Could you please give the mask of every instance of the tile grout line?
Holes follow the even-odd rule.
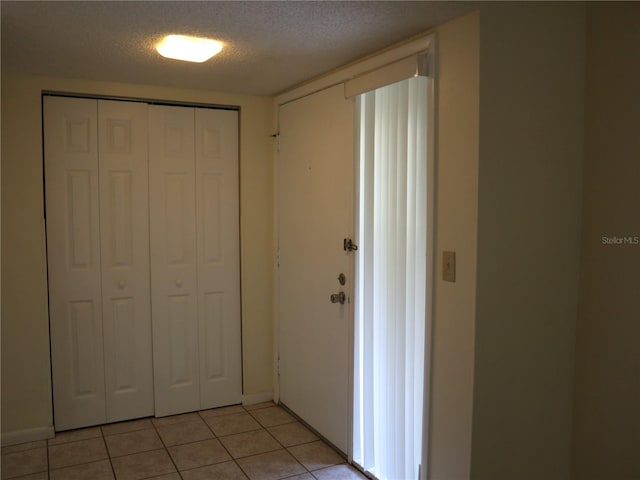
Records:
[[[241,466],[237,461],[237,460],[231,453],[220,439],[220,437],[217,437],[219,442],[228,454],[232,460],[233,462],[240,471],[246,478],[251,480],[247,472],[244,471]],[[245,413],[249,413],[244,406],[241,406],[243,409]],[[205,420],[205,422],[209,426],[207,422]],[[209,428],[213,431],[211,427]]]
[[[293,458],[295,462],[299,464],[305,471],[304,473],[309,473],[315,478],[311,471],[306,468],[289,450],[288,448],[275,438],[261,422],[252,413],[252,411],[257,411],[269,408],[279,407],[275,405],[266,405],[260,408],[249,410],[242,406],[244,413],[247,413],[258,424],[260,428],[255,430],[220,436],[216,436],[222,446],[229,454],[232,460],[246,477],[252,480],[248,473],[242,467],[237,460],[226,447],[220,439],[223,437],[228,436],[259,431],[265,431],[281,448],[285,452]],[[279,449],[268,452],[263,452],[241,457],[242,459],[254,457],[267,453],[271,453],[280,450]],[[214,435],[215,433],[208,423],[203,419]],[[293,477],[291,475],[286,477],[282,477],[282,480]],[[293,421],[287,423],[293,423],[297,421],[294,419]],[[228,414],[224,414],[219,416],[220,417]],[[301,474],[294,474],[293,476],[299,475]],[[227,415],[232,415],[231,413]]]
[[[277,442],[281,444],[286,452],[300,465],[305,469],[305,472],[310,474],[314,479],[317,478],[313,473],[313,471],[309,469],[290,451],[290,447],[312,443],[318,440],[314,440],[309,442],[304,442],[300,444],[292,445],[288,447],[284,445],[276,439]],[[276,406],[292,417],[292,421],[283,423],[278,425],[273,425],[270,427],[275,427],[289,424],[290,423],[297,423],[301,425],[306,428],[308,428],[300,422],[299,422],[297,418],[292,415],[290,415],[288,411],[277,404]],[[273,435],[268,430],[266,426],[265,429],[273,438]],[[286,478],[291,478],[294,476],[285,477],[279,480],[286,480]],[[256,417],[256,421],[260,422],[259,421]]]
[[[272,434],[267,427],[262,424],[255,416],[251,415],[263,428],[278,444],[282,446],[283,450],[288,454],[304,469],[306,473],[308,473],[315,478],[312,472],[308,469],[298,459],[289,449],[276,438]],[[296,422],[295,417],[292,422],[289,422],[278,425],[272,425],[272,427],[283,425]],[[279,480],[284,480],[287,478],[291,478],[298,475],[291,475],[293,476],[284,477]]]
[[[109,462],[110,470],[115,479],[117,478],[113,462],[113,458],[119,458],[152,451],[157,450],[164,450],[179,478],[183,480],[183,476],[168,449],[169,448],[165,441],[160,434],[159,428],[164,425],[158,425],[152,420],[156,417],[146,417],[149,421],[149,425],[140,426],[131,430],[114,433],[106,436],[103,426],[96,426],[97,430],[97,435],[92,437],[68,440],[56,445],[64,445],[98,438],[102,438],[102,444],[106,453],[106,458]],[[275,450],[248,455],[239,459],[249,458],[281,450],[290,456],[294,462],[302,467],[303,471],[302,473],[280,477],[280,480],[285,480],[300,475],[308,474],[313,478],[317,480],[318,477],[308,468],[291,452],[290,448],[284,445],[268,428],[274,428],[293,423],[300,423],[303,427],[308,428],[305,424],[301,422],[293,414],[291,421],[273,425],[268,427],[259,420],[261,416],[255,414],[263,410],[270,408],[281,408],[285,413],[289,413],[286,409],[272,402],[265,402],[265,404],[258,408],[248,409],[243,405],[238,405],[242,410],[232,411],[211,417],[216,418],[238,414],[248,414],[257,424],[259,428],[245,432],[231,433],[227,435],[218,436],[213,430],[213,428],[205,419],[202,413],[212,409],[201,410],[193,412],[195,415],[193,420],[189,420],[167,424],[174,425],[195,422],[196,419],[204,423],[208,430],[217,441],[243,475],[248,478],[251,478],[240,465],[237,459],[232,455],[230,451],[221,439],[225,437],[239,434],[255,432],[265,432],[270,439],[274,441],[274,446],[280,447]],[[148,450],[112,457],[107,442],[107,436],[117,436],[135,433],[146,430],[153,430],[155,434],[160,441],[161,448]],[[42,472],[47,474],[50,479],[51,472],[58,469],[51,469],[51,461],[49,440],[45,440],[44,444],[46,459],[46,469]],[[321,437],[316,439],[289,446],[291,447],[312,443],[318,441],[325,443]],[[194,440],[194,441],[176,444],[179,445],[185,445],[196,443],[202,440]],[[97,462],[95,461],[88,462],[84,460],[76,465],[85,465]],[[229,460],[218,462],[209,465],[224,463]],[[38,447],[34,447],[26,450],[32,450]],[[335,447],[329,445],[334,451]],[[19,480],[20,476],[15,478]],[[347,461],[345,464],[349,465]]]
[[[264,431],[280,445],[284,451],[294,459],[294,461],[301,465],[304,470],[308,473],[310,473],[306,467],[300,463],[296,457],[276,438],[269,431],[266,426],[263,425],[258,418],[257,418],[249,412],[248,412],[253,419],[262,427]],[[283,479],[290,478],[298,474],[295,474],[287,477],[283,477]],[[270,408],[272,407],[267,407]]]
[[[106,442],[106,438],[103,431],[102,427],[100,427],[100,431],[102,435],[103,440],[107,454],[107,457],[112,474],[114,479],[118,480],[117,479],[114,467],[112,462],[112,458]]]
[[[244,472],[231,453],[220,439],[220,437],[215,433],[213,429],[208,423],[202,416],[201,413],[203,411],[198,411],[198,414],[205,424],[206,425],[222,447],[229,456],[231,460],[240,470],[245,476],[245,477],[249,478],[247,474]],[[219,416],[224,416],[227,414],[223,414]],[[241,406],[243,409],[245,407]],[[224,463],[223,461],[219,463]],[[195,467],[198,468],[200,467]]]
[[[47,475],[47,479],[50,480],[51,474],[51,468],[49,450],[49,439],[45,440],[45,447],[46,453],[47,469],[46,471]],[[54,439],[55,437],[55,431],[54,433]]]
[[[211,426],[207,422],[201,414],[201,412],[211,410],[210,408],[205,410],[201,410],[194,412],[198,417],[202,421],[213,436],[213,439],[217,440],[221,446],[229,456],[230,458],[238,467],[244,473],[231,454],[220,440],[220,437],[216,435]],[[152,422],[152,424],[162,443],[167,454],[175,467],[177,473],[181,479],[183,478],[182,474],[170,453],[168,449],[169,448],[165,443],[160,434],[157,430],[158,426]],[[200,442],[205,440],[194,440],[194,441],[177,444],[171,446],[188,445]],[[185,471],[193,470],[199,468],[211,465],[225,463],[226,461],[195,467],[192,469],[186,469]],[[179,422],[169,425],[175,425],[181,423],[197,423],[194,421],[186,421],[184,422]],[[218,416],[220,417],[234,414],[232,413],[226,413]]]
[[[166,454],[169,458],[173,466],[174,466],[175,472],[177,472],[181,480],[182,476],[172,456],[171,455],[165,442],[157,428],[157,425],[152,421],[151,421],[154,431],[158,437],[163,447]],[[149,477],[147,478],[151,478],[153,477]]]
[[[246,409],[246,407],[242,406],[244,412],[248,414],[260,427],[260,428],[256,430],[252,430],[245,432],[239,432],[235,434],[230,434],[226,436],[230,436],[244,433],[248,433],[265,430],[270,436],[270,434],[254,415],[252,415],[251,411]],[[244,470],[240,464],[237,460],[226,447],[222,441],[220,441],[221,444],[229,454],[236,465],[245,476],[248,479],[252,480],[248,472]],[[258,454],[249,455],[239,458],[249,458],[257,456],[263,453],[256,453]],[[270,408],[270,406],[265,406],[254,410],[260,410],[264,408]],[[277,443],[279,445],[284,448],[276,439],[274,439]],[[265,453],[271,453],[269,452],[262,452]]]

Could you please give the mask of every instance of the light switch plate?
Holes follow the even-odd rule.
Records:
[[[456,256],[455,252],[449,251],[443,251],[443,281],[454,282],[456,281]]]

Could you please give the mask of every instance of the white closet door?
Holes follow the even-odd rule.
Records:
[[[162,416],[199,409],[199,375],[196,260],[194,125],[194,110],[189,108],[150,105],[149,110],[149,166],[152,310],[155,406],[155,415]]]
[[[241,322],[240,299],[238,142],[238,111],[197,108],[195,112],[196,136],[196,171],[198,303],[200,367],[200,408],[211,408],[242,402],[241,366]]]
[[[154,411],[150,303],[148,203],[147,105],[141,103],[100,100],[98,104],[100,201],[100,222],[104,348],[105,364],[106,412],[108,422],[152,415]]]
[[[106,422],[105,407],[100,260],[99,201],[97,135],[97,104],[96,100],[44,97],[44,114],[46,207],[51,343],[55,428],[62,430]]]

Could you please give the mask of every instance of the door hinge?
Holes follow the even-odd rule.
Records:
[[[278,379],[280,376],[280,358],[278,355],[276,365],[276,372]]]
[[[280,136],[279,132],[276,133],[271,135],[271,137],[275,139],[276,143],[276,152],[280,153]]]
[[[276,268],[279,268],[280,266],[280,252],[279,248],[276,252]]]
[[[346,237],[343,241],[343,248],[345,252],[349,252],[356,251],[358,250],[358,246],[354,243],[352,239]]]

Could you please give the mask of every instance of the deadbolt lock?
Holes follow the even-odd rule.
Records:
[[[340,291],[342,292],[340,292],[336,294],[332,294],[330,297],[331,303],[337,303],[344,304],[346,300],[346,296],[344,292]]]

